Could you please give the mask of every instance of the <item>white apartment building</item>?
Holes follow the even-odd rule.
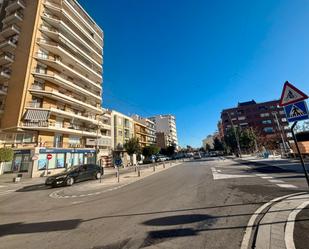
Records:
[[[158,115],[151,117],[147,118],[150,120],[154,122],[156,126],[156,131],[159,132],[163,132],[167,137],[168,135],[168,146],[172,145],[176,145],[177,148],[178,146],[178,141],[176,125],[176,119],[174,115],[173,115],[167,114],[169,115]]]

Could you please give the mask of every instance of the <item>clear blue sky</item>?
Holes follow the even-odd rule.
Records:
[[[280,98],[282,85],[287,79],[309,94],[309,1],[305,0],[292,1],[288,0],[225,1],[195,0],[158,0],[154,1],[140,0],[78,0],[105,32],[103,106],[118,110],[127,114],[137,113],[144,116],[169,113],[176,114],[179,140],[181,145],[201,146],[201,140],[207,135],[215,131],[222,109],[235,106],[238,102],[254,99],[259,102]]]

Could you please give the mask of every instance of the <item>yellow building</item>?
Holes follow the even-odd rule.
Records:
[[[47,169],[53,173],[75,164],[94,161],[95,147],[87,143],[87,139],[101,138],[99,117],[103,114],[101,107],[102,97],[103,32],[99,27],[75,0],[4,0],[1,5],[0,16],[1,20],[0,63],[0,138],[2,146],[7,146],[15,148],[15,156],[11,165],[7,164],[1,172],[32,172],[32,176],[42,175]],[[52,154],[52,159],[47,161],[47,154]]]
[[[147,133],[146,129],[148,127],[142,123],[137,121],[134,121],[134,134],[137,139],[138,137],[139,142],[141,147],[143,147],[147,146]]]
[[[114,151],[124,151],[123,145],[124,147],[124,145],[129,139],[134,137],[134,123],[132,118],[121,113],[113,110],[112,113],[112,119],[113,125],[112,123],[113,130],[113,134],[112,138],[113,142],[112,141]]]

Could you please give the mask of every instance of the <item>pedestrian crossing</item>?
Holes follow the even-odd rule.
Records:
[[[250,174],[240,169],[235,170],[238,172],[233,171],[233,170],[221,167],[212,167],[211,169],[213,177],[214,180],[231,179],[235,178],[250,177],[258,177],[269,182],[270,183],[275,184],[277,187],[289,189],[297,189],[298,187],[293,184],[288,183],[281,179],[282,176],[278,176],[274,174],[256,173],[258,174]]]

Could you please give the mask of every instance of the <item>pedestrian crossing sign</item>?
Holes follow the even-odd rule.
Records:
[[[309,115],[307,106],[305,101],[302,101],[288,105],[284,107],[285,112],[288,122],[292,122],[304,120],[309,119]]]
[[[281,97],[279,104],[281,106],[286,106],[295,103],[299,102],[308,98],[308,96],[300,90],[287,81],[286,81],[284,85]]]

